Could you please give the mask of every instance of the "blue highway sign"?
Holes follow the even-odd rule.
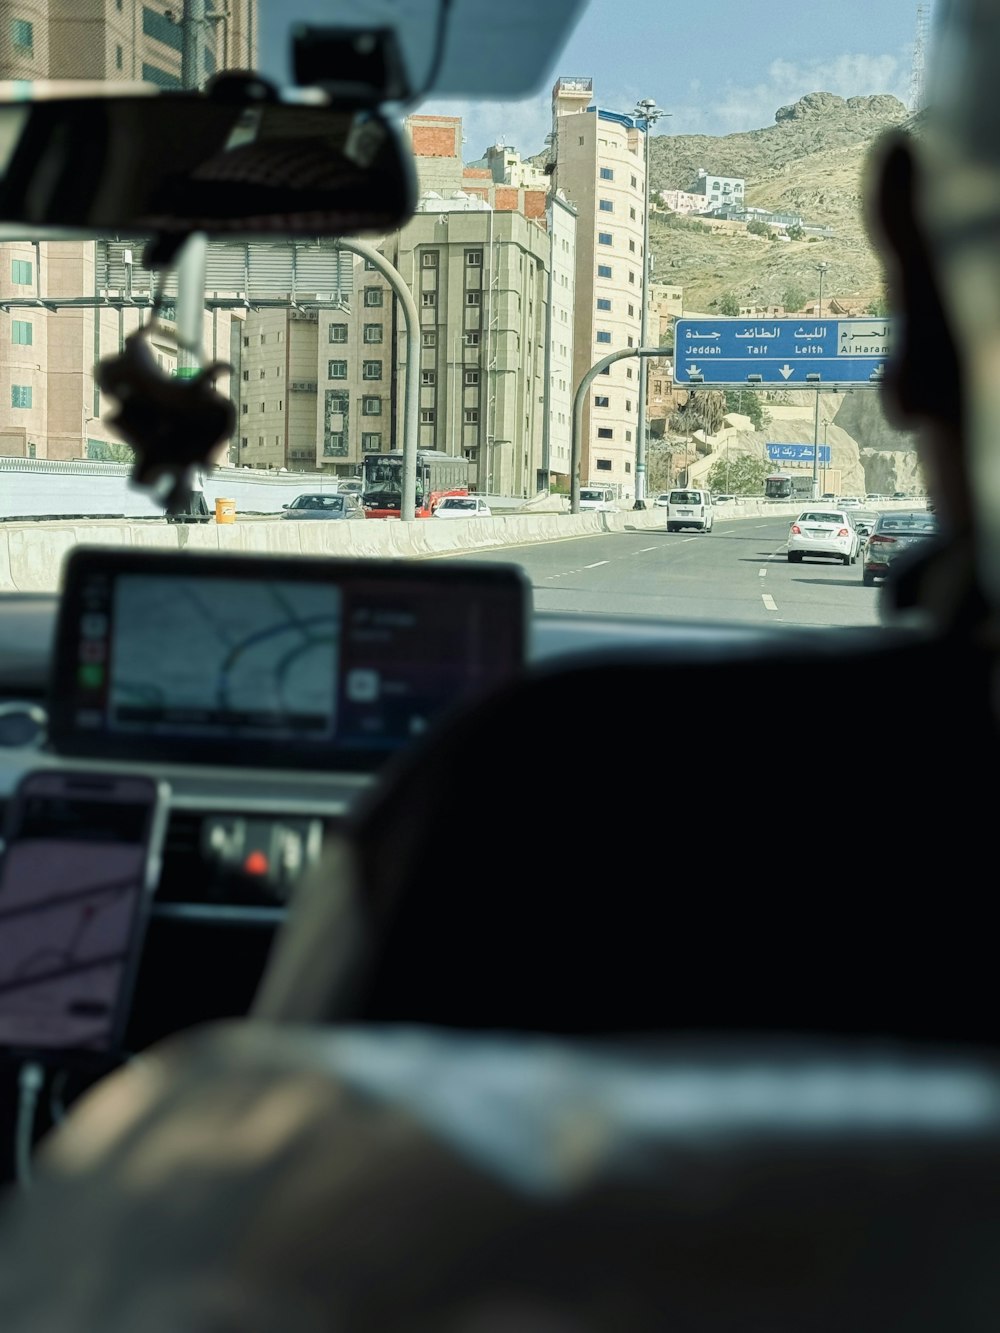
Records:
[[[813,462],[815,449],[812,443],[769,443],[766,446],[768,458],[774,461],[786,461]],[[832,455],[831,446],[825,445],[819,445],[819,461],[824,464],[830,464]]]
[[[742,318],[680,319],[675,323],[675,384],[745,387],[749,384],[783,385],[793,389],[832,388],[843,385],[872,387],[881,383],[891,335],[890,320],[873,318],[829,319],[748,319]]]

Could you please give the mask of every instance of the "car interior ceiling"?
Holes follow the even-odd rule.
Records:
[[[326,608],[319,605],[338,570],[360,631],[387,639],[386,661],[416,681],[457,650],[439,608],[494,626],[466,680],[456,671],[433,710],[433,725],[373,754],[360,722],[352,742],[314,759],[299,736],[286,764],[258,764],[249,748],[216,761],[152,737],[139,765],[177,780],[156,894],[120,1051],[104,1062],[44,1068],[35,1103],[23,1075],[33,1060],[0,1064],[0,1142],[12,1145],[0,1211],[0,1325],[5,1333],[242,1329],[928,1332],[994,1326],[1000,1312],[995,1276],[999,1166],[994,953],[981,887],[954,864],[963,831],[988,824],[989,783],[899,781],[898,756],[938,756],[984,774],[995,758],[991,659],[986,646],[958,635],[880,628],[877,633],[722,635],[663,644],[568,640],[550,661],[531,657],[531,592],[519,569],[422,560],[411,584],[401,561],[326,558],[294,564],[315,603],[304,601],[287,612],[303,642],[279,657],[291,672],[301,653],[329,651]],[[578,726],[599,700],[672,701],[675,756],[648,753],[630,728]],[[877,751],[895,758],[862,774],[801,739],[835,723],[877,737]],[[874,788],[869,818],[878,871],[831,852],[862,781]],[[278,604],[294,579],[278,556],[232,575],[231,602],[267,592]],[[132,568],[110,556],[78,597],[90,615],[102,581],[183,567],[140,555]],[[686,744],[705,719],[686,700],[721,699],[725,704],[725,746]],[[52,657],[63,655],[66,716],[90,661],[66,656],[68,618],[59,623]],[[225,763],[242,809],[199,805]],[[371,703],[364,671],[351,678],[339,723]],[[113,767],[116,754],[82,747],[67,756],[90,773]],[[418,604],[438,656],[398,624]],[[215,691],[226,694],[243,645],[227,644]],[[352,506],[337,496],[307,496],[293,507],[329,511]],[[228,577],[235,564],[197,565],[200,580]],[[201,417],[215,405],[209,376],[199,383]],[[801,521],[842,522],[841,512],[803,512]],[[675,505],[705,498],[703,491],[664,493]],[[951,703],[927,709],[929,683]],[[927,531],[925,519],[879,525]],[[881,682],[891,680],[895,707],[886,709]],[[407,191],[389,190],[386,218]]]

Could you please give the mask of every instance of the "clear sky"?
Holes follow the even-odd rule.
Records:
[[[547,78],[535,97],[509,102],[427,99],[418,110],[463,115],[467,161],[476,158],[499,138],[528,155],[542,150],[550,126],[549,93],[559,74],[593,77],[597,102],[612,109],[630,111],[639,98],[650,97],[671,116],[658,124],[656,133],[718,135],[771,125],[776,110],[809,92],[827,91],[846,96],[891,93],[909,105],[918,8],[917,0],[590,0],[567,44],[553,60]],[[275,11],[274,0],[266,0],[265,13],[270,9],[285,25],[308,9],[332,23],[338,13],[356,23],[366,1],[292,0]],[[935,7],[924,5],[929,17]]]

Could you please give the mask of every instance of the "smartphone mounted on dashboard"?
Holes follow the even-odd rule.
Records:
[[[99,1072],[117,1065],[126,1055],[122,1044],[159,869],[169,801],[167,785],[141,775],[42,769],[25,774],[6,808],[0,878],[0,1051],[7,1060],[35,1062],[45,1067]]]

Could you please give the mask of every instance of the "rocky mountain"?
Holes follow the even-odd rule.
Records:
[[[772,127],[720,137],[654,135],[650,144],[650,174],[652,190],[689,189],[701,167],[709,172],[746,178],[748,205],[800,215],[806,225],[824,230],[793,241],[772,241],[733,227],[713,230],[707,223],[658,211],[651,214],[650,241],[656,278],[683,286],[685,311],[713,313],[727,296],[742,304],[802,306],[817,295],[816,264],[826,261],[825,297],[842,297],[853,306],[881,299],[881,265],[868,242],[862,215],[863,181],[866,163],[875,140],[886,130],[911,122],[906,107],[894,97],[884,95],[846,99],[820,91],[778,110]]]

